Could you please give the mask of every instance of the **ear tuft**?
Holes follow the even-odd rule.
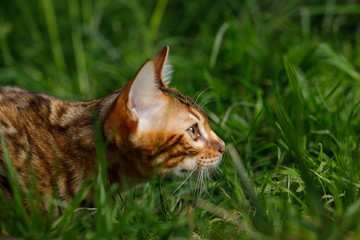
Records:
[[[169,84],[170,84],[172,77],[173,72],[173,68],[171,64],[170,65],[169,60],[167,60],[163,68],[162,73],[162,79],[164,83],[168,85]]]
[[[171,72],[172,72],[171,69],[172,69],[170,64],[167,64],[167,58],[169,51],[169,46],[166,45],[163,49],[158,52],[158,54],[154,57],[153,61],[155,69],[155,76],[158,81],[159,79],[158,83],[160,87],[166,87],[167,82],[170,82]]]

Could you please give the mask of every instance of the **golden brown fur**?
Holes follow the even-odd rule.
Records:
[[[95,145],[95,120],[99,120],[104,140],[110,140],[106,152],[106,158],[109,166],[108,173],[110,182],[117,182],[121,185],[124,178],[131,186],[146,181],[156,172],[162,175],[171,174],[186,176],[192,171],[215,167],[220,163],[225,144],[211,129],[204,111],[189,98],[176,90],[168,87],[164,80],[164,67],[168,52],[167,46],[152,60],[148,61],[144,65],[124,89],[120,89],[101,99],[84,102],[74,102],[62,100],[40,93],[34,93],[15,87],[0,87],[0,130],[5,139],[13,164],[25,186],[29,185],[31,171],[35,172],[37,185],[40,194],[46,197],[52,197],[56,185],[58,198],[67,203],[74,197],[85,179],[90,178],[97,169]],[[5,164],[2,147],[0,145],[0,188],[8,197],[12,195],[5,173]]]

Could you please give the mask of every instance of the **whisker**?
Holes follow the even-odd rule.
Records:
[[[207,191],[206,184],[206,177],[207,169],[205,169],[202,171],[201,178],[201,183],[199,191],[199,197],[202,197],[204,193],[208,192]]]
[[[202,173],[201,182],[201,189],[199,190],[203,190],[205,187],[205,181],[206,169],[204,169]]]
[[[167,197],[164,201],[165,202],[177,192],[183,185],[191,176],[195,171],[197,169],[197,165],[195,165],[191,171],[190,173],[180,185],[176,188],[174,192]]]
[[[196,98],[195,101],[196,104],[201,95],[210,89],[212,88],[210,87],[207,88],[201,92],[199,94]]]
[[[210,103],[215,102],[215,100],[210,100],[208,101],[207,101],[201,104],[200,105],[201,109],[202,108],[206,107],[204,106]]]
[[[197,198],[197,193],[198,193],[201,186],[200,185],[200,179],[203,171],[202,168],[198,176],[197,177],[196,186],[195,184],[195,189],[193,199],[194,203]]]
[[[202,197],[202,195],[204,187],[204,180],[205,168],[202,172],[200,180],[199,196],[200,197]]]
[[[212,168],[212,170],[215,174],[220,175],[221,174],[221,170],[218,169],[220,168]]]
[[[208,187],[210,184],[210,178],[209,169],[207,169],[205,173],[205,187]]]
[[[204,191],[210,198],[210,194],[207,189],[207,185],[210,185],[208,184],[207,183],[207,182],[209,178],[209,174],[208,169],[205,169],[203,179]]]

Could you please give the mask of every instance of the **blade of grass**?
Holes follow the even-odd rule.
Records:
[[[66,70],[66,66],[65,59],[63,54],[63,50],[61,42],[59,35],[57,22],[56,20],[56,16],[52,0],[40,0],[43,10],[43,12],[45,16],[45,20],[47,27],[48,32],[50,39],[51,44],[51,48],[53,55],[54,60],[58,73],[62,73]]]

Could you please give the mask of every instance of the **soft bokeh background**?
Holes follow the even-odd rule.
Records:
[[[342,1],[331,0],[315,1],[278,0],[274,1],[250,0],[203,1],[137,0],[71,0],[63,1],[41,0],[0,2],[0,85],[17,85],[33,91],[44,92],[63,98],[76,100],[98,98],[126,84],[146,60],[151,58],[166,44],[170,45],[170,60],[175,70],[171,86],[198,100],[208,113],[213,129],[227,142],[227,150],[219,173],[201,183],[194,177],[173,194],[182,181],[178,179],[155,180],[123,196],[111,190],[99,193],[96,209],[82,211],[75,218],[70,210],[54,223],[36,212],[29,216],[17,212],[17,204],[1,204],[0,209],[0,227],[13,236],[37,238],[122,239],[165,239],[169,238],[220,239],[238,238],[251,239],[358,239],[360,235],[360,202],[359,197],[360,177],[359,145],[360,59],[360,3],[354,0]]]

